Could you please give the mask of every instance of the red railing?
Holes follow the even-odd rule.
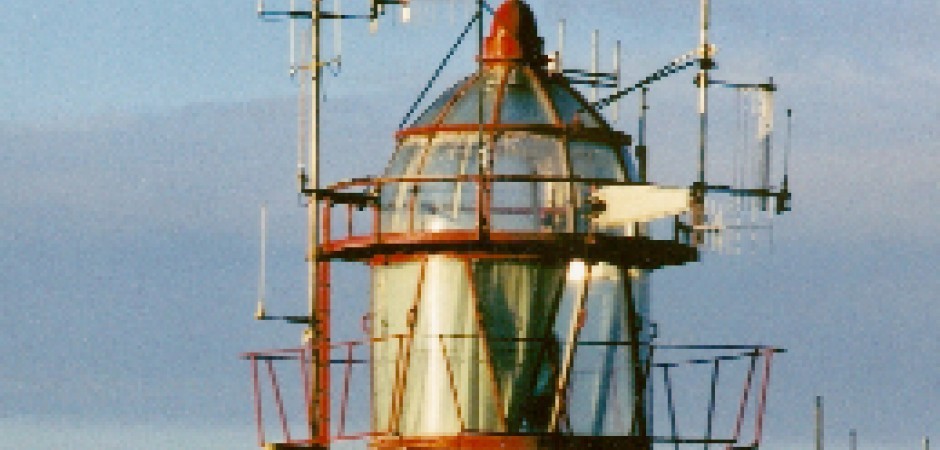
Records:
[[[645,371],[647,387],[654,384],[654,370],[662,370],[665,406],[670,428],[669,433],[656,433],[654,429],[648,438],[652,443],[673,444],[676,449],[685,445],[724,445],[726,449],[739,448],[734,446],[743,444],[748,448],[759,448],[762,438],[773,355],[785,350],[767,346],[688,346],[654,345],[650,347],[653,354],[661,355],[671,350],[704,351],[731,351],[735,352],[668,362],[651,362]],[[329,344],[330,352],[342,358],[329,360],[331,365],[342,365],[343,375],[339,409],[339,422],[326,440],[312,436],[308,425],[304,433],[293,433],[276,362],[293,361],[299,366],[300,391],[307,424],[311,423],[312,400],[311,385],[311,363],[312,347],[272,350],[244,353],[242,357],[250,361],[254,398],[254,408],[259,446],[263,447],[269,442],[278,442],[294,445],[314,445],[337,441],[357,440],[367,438],[401,438],[392,431],[383,432],[366,431],[350,433],[348,429],[354,364],[371,364],[370,359],[355,359],[355,348],[381,342],[410,339],[404,334],[366,340]],[[673,381],[680,367],[711,365],[710,393],[705,433],[700,437],[679,433]],[[716,399],[721,364],[744,359],[749,362],[739,400],[734,416],[734,425],[729,437],[718,437],[714,433],[718,407]],[[275,426],[280,428],[281,439],[267,441],[262,383],[263,378],[269,383],[275,416]],[[756,388],[758,392],[752,411],[754,422],[752,439],[743,439],[745,419],[752,404],[752,393]],[[592,341],[578,343],[584,345],[625,346],[629,342],[602,342]],[[441,339],[480,339],[479,336],[441,335]],[[663,413],[654,406],[650,412],[651,418]],[[261,374],[260,365],[264,365],[265,374]],[[538,340],[519,338],[528,341]]]
[[[591,194],[593,189],[605,186],[646,184],[602,179],[530,175],[509,175],[493,176],[461,175],[433,177],[388,177],[359,179],[342,182],[316,192],[321,209],[321,243],[319,255],[324,260],[340,259],[357,260],[419,252],[507,255],[537,257],[548,255],[559,258],[577,259],[584,257],[571,251],[593,245],[591,253],[595,259],[651,268],[696,261],[698,255],[690,239],[690,227],[677,216],[663,219],[669,226],[655,228],[662,236],[649,234],[638,226],[631,230],[595,229],[589,217],[600,212]],[[538,191],[546,184],[563,185],[563,197],[553,200],[536,200],[536,194],[494,206],[487,195],[447,193],[448,201],[435,203],[433,199],[421,200],[422,188],[436,184],[466,184],[465,189],[492,192],[495,187],[525,184]],[[394,199],[383,198],[383,191],[392,188],[403,189]],[[630,255],[637,255],[636,260],[624,261]]]

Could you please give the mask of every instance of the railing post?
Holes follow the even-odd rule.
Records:
[[[347,239],[353,237],[353,207],[352,203],[348,203],[347,206],[347,236],[346,234]]]
[[[761,386],[761,396],[759,400],[755,429],[755,446],[759,446],[762,436],[763,417],[766,410],[766,400],[773,354],[773,348],[765,348],[761,350],[764,358],[764,368]]]
[[[274,397],[277,408],[280,421],[282,427],[282,431],[287,442],[291,442],[291,439],[286,417],[283,401],[281,396],[280,389],[277,379],[272,360],[268,359],[266,363],[269,375],[271,380]]]
[[[322,221],[322,244],[325,245],[329,244],[331,240],[331,210],[333,205],[331,200],[329,198],[325,199],[323,204]]]
[[[340,413],[340,420],[338,436],[341,437],[345,437],[346,414],[348,405],[351,373],[352,369],[353,351],[353,343],[351,342],[347,344],[347,359],[344,374],[344,382]]]
[[[262,414],[262,402],[259,377],[258,372],[257,358],[256,355],[250,355],[253,388],[255,403],[255,412],[259,448],[265,446],[265,437]]]
[[[382,225],[381,211],[382,207],[381,201],[383,182],[379,182],[376,189],[376,200],[372,206],[373,208],[373,242],[377,244],[381,243]]]

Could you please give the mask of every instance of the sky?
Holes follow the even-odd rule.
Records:
[[[258,21],[252,1],[165,2],[100,0],[92,4],[53,0],[9,3],[0,14],[0,166],[0,384],[0,448],[69,449],[151,448],[246,449],[255,447],[249,366],[237,356],[246,350],[296,346],[300,329],[252,319],[257,290],[259,205],[269,204],[268,307],[273,314],[293,314],[303,308],[305,273],[303,258],[304,213],[295,194],[296,85],[288,76],[287,24]],[[860,448],[917,449],[923,435],[940,436],[940,309],[934,304],[940,289],[940,224],[939,63],[933,56],[940,48],[940,5],[933,1],[713,0],[713,40],[719,47],[717,77],[750,83],[772,76],[778,85],[776,150],[784,148],[784,109],[794,109],[790,177],[794,208],[737,255],[708,252],[700,262],[654,273],[652,310],[663,340],[678,343],[767,343],[789,350],[775,359],[764,440],[765,449],[811,449],[814,396],[825,396],[827,448],[848,448],[848,429],[858,429]],[[342,70],[326,76],[323,109],[323,177],[327,181],[379,173],[393,150],[396,125],[472,13],[469,0],[415,0],[410,25],[386,16],[373,36],[364,22],[346,22],[342,30]],[[640,79],[697,44],[697,1],[531,0],[549,51],[557,48],[556,22],[566,18],[568,64],[587,67],[590,30],[599,28],[604,56],[618,38],[623,43],[625,80]],[[662,81],[650,92],[649,137],[652,177],[670,185],[692,179],[696,144],[695,96],[689,72]],[[710,171],[725,172],[739,138],[740,98],[727,91],[713,93]],[[356,319],[366,305],[363,268],[347,264],[335,274],[336,324]],[[472,42],[459,50],[432,92],[432,97],[474,69]],[[619,126],[634,134],[637,102],[628,96]],[[326,29],[324,54],[333,56],[333,31]],[[364,7],[367,2],[348,0],[344,12]]]

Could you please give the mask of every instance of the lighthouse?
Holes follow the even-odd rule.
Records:
[[[655,240],[639,232],[639,222],[601,225],[596,219],[608,209],[598,196],[606,188],[641,188],[647,184],[639,178],[629,136],[613,129],[561,74],[550,72],[532,10],[522,0],[508,0],[495,11],[478,70],[453,86],[396,136],[397,146],[382,177],[333,185],[335,191],[359,188],[375,196],[376,221],[371,236],[347,236],[323,242],[321,258],[361,260],[371,267],[372,297],[370,314],[373,448],[452,448],[470,444],[490,448],[646,448],[648,406],[645,384],[650,342],[649,301],[644,282],[647,270],[694,260],[696,250],[676,239]]]
[[[646,180],[646,148],[632,145],[630,136],[613,128],[590,102],[571,83],[553,56],[546,55],[533,12],[523,0],[505,0],[495,11],[478,56],[478,69],[451,86],[412,121],[396,131],[394,150],[381,176],[350,179],[321,189],[301,171],[301,191],[309,197],[311,224],[311,314],[286,317],[288,321],[310,324],[304,349],[251,354],[261,444],[273,448],[327,448],[335,440],[362,439],[373,449],[485,448],[490,449],[651,449],[654,443],[732,445],[739,441],[749,398],[759,398],[754,448],[758,446],[773,347],[722,346],[739,354],[689,362],[714,365],[706,433],[696,440],[678,435],[670,372],[677,364],[653,362],[656,337],[650,314],[649,273],[696,261],[704,228],[703,198],[709,191],[776,196],[780,193],[709,186],[703,179],[688,188],[668,188]],[[359,263],[369,267],[369,308],[364,313],[362,340],[344,343],[331,341],[331,263]],[[750,365],[732,439],[717,439],[712,433],[719,363],[749,358]],[[292,440],[272,360],[299,359],[310,438]],[[263,436],[258,363],[267,364],[286,443],[268,445]],[[368,398],[359,400],[357,411],[369,411],[368,431],[348,435],[345,429],[352,364],[367,365]],[[653,425],[652,371],[662,368],[671,425],[670,437],[655,436]],[[331,365],[345,365],[339,425],[333,414]],[[765,360],[760,396],[749,396],[759,357]],[[669,63],[669,74],[692,65]],[[319,20],[319,1],[309,17]],[[693,345],[694,350],[719,348]]]

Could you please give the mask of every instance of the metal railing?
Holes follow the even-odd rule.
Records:
[[[692,444],[705,446],[715,445],[726,448],[756,448],[760,446],[774,354],[786,352],[781,348],[759,345],[662,345],[642,343],[649,356],[639,363],[644,364],[643,375],[647,393],[662,389],[665,397],[663,404],[653,403],[646,413],[649,419],[667,414],[669,433],[658,433],[651,425],[642,437],[654,444],[668,444],[676,448]],[[305,433],[292,433],[290,426],[292,421],[285,404],[281,380],[289,372],[299,373],[301,384],[299,392],[290,392],[291,396],[300,395],[308,424],[312,404],[309,362],[314,348],[308,347],[281,349],[245,353],[241,357],[249,361],[254,394],[254,407],[259,447],[271,442],[267,440],[262,379],[266,379],[270,386],[270,399],[273,403],[275,426],[280,428],[281,438],[277,442],[295,445],[326,444],[311,437],[308,428]],[[329,441],[359,440],[369,438],[398,438],[403,436],[394,429],[352,432],[348,430],[354,365],[365,365],[370,368],[367,377],[372,382],[373,355],[375,344],[387,344],[400,350],[392,359],[383,363],[394,365],[396,373],[408,369],[404,348],[409,340],[422,339],[446,340],[483,339],[482,335],[462,334],[446,334],[436,335],[390,334],[384,337],[328,344],[332,355],[329,364],[341,367],[343,374],[340,391],[331,393],[339,396],[339,420]],[[703,366],[710,367],[708,378],[709,394],[704,432],[700,435],[681,433],[678,426],[677,396],[675,382],[679,370]],[[720,407],[717,397],[720,381],[729,379],[732,363],[744,360],[743,386],[736,405]],[[556,347],[563,344],[553,338],[489,338],[488,341],[530,345],[546,345]],[[726,435],[718,435],[715,424],[719,409],[732,412],[734,417],[732,430]],[[634,344],[627,341],[582,341],[575,344],[582,346],[622,347]],[[745,440],[744,431],[749,412],[753,420],[753,436]],[[278,372],[278,363],[293,362],[300,367]],[[679,351],[695,352],[696,357],[683,359]],[[369,358],[355,358],[356,353],[369,349]],[[677,355],[666,362],[656,360],[666,354]],[[572,435],[573,429],[560,430],[561,435]],[[529,433],[525,435],[555,435],[551,433]],[[589,366],[578,371],[592,370]],[[662,382],[657,384],[660,372]]]

